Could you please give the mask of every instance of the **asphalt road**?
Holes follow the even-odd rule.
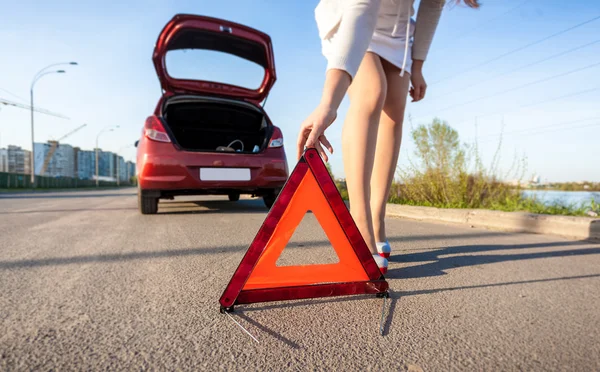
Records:
[[[267,213],[259,200],[244,200],[234,203],[217,198],[204,198],[192,203],[187,199],[160,203],[159,215],[143,216],[137,212],[135,189],[116,191],[91,191],[71,193],[0,195],[0,370],[130,370],[137,369],[176,370],[232,369],[239,370],[403,370],[420,371],[479,370],[522,370],[585,371],[600,370],[600,245],[539,235],[513,234],[396,219],[387,221],[394,250],[388,278],[393,292],[386,311],[384,337],[377,333],[383,300],[368,296],[296,301],[238,306],[234,318],[259,340],[257,344],[228,317],[219,313],[218,299]],[[335,259],[314,217],[307,215],[280,260],[292,263],[317,263]]]

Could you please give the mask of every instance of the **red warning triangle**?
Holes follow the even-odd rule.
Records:
[[[222,309],[230,309],[236,304],[373,293],[387,293],[388,285],[376,264],[363,238],[355,224],[326,167],[315,149],[308,149],[298,163],[278,197],[220,299]],[[277,266],[276,262],[302,219],[310,209],[324,230],[340,260],[336,263],[292,266]]]

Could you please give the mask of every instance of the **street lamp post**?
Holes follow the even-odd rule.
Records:
[[[77,62],[65,62],[61,63],[57,63],[49,65],[40,70],[34,77],[31,84],[30,89],[30,103],[31,125],[31,140],[32,146],[30,163],[31,181],[31,186],[35,189],[35,168],[34,127],[34,87],[36,82],[42,77],[49,74],[56,73],[65,73],[65,70],[59,70],[47,71],[48,68],[60,65],[77,65]]]
[[[96,138],[95,155],[95,160],[96,182],[96,187],[99,187],[99,139],[100,135],[108,131],[113,131],[118,128],[119,128],[118,124],[117,126],[109,126],[102,129],[98,134]]]
[[[117,165],[116,174],[117,186],[120,186],[120,162],[119,155],[117,152],[116,157],[117,155],[116,161]]]

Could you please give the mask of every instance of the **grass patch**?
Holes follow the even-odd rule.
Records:
[[[547,204],[533,198],[524,197],[521,188],[502,181],[502,179],[511,179],[522,180],[526,169],[526,159],[515,157],[513,164],[506,174],[500,174],[498,168],[501,139],[489,168],[483,165],[477,144],[469,145],[460,143],[458,132],[445,122],[435,119],[431,124],[419,126],[411,132],[412,138],[416,145],[415,156],[416,160],[404,169],[398,169],[399,182],[395,183],[390,194],[390,202],[394,203],[445,208],[480,208],[505,211],[524,211],[543,214],[584,216],[589,211],[600,212],[598,204],[594,202],[578,205],[559,202]]]
[[[502,181],[504,179],[522,180],[526,169],[526,159],[515,157],[511,167],[506,174],[500,174],[498,167],[501,142],[500,140],[490,167],[485,167],[482,162],[477,144],[469,145],[460,142],[458,132],[445,122],[435,119],[431,124],[419,126],[410,132],[416,147],[414,160],[409,159],[409,166],[397,169],[397,180],[391,187],[389,203],[442,208],[487,209],[505,211],[525,211],[533,213],[556,215],[585,216],[591,211],[600,214],[600,205],[594,201],[580,205],[557,202],[548,205],[536,199],[523,197],[522,188]],[[348,196],[344,181],[338,181],[336,185],[346,200]]]
[[[516,203],[510,201],[506,203],[500,203],[496,205],[492,205],[489,209],[505,211],[525,211],[538,214],[560,215],[573,216],[583,216],[594,217],[587,214],[590,212],[595,212],[596,214],[600,214],[600,205],[594,201],[583,203],[567,203],[559,201],[547,204],[533,198],[528,198],[520,197]]]

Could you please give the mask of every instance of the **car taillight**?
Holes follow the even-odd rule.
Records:
[[[164,142],[171,142],[169,137],[166,132],[162,124],[158,118],[154,116],[150,116],[146,121],[144,129],[145,135],[150,139],[155,141]]]
[[[279,128],[275,127],[271,139],[270,139],[268,147],[271,148],[275,148],[282,147],[284,144],[283,136],[281,131]]]

